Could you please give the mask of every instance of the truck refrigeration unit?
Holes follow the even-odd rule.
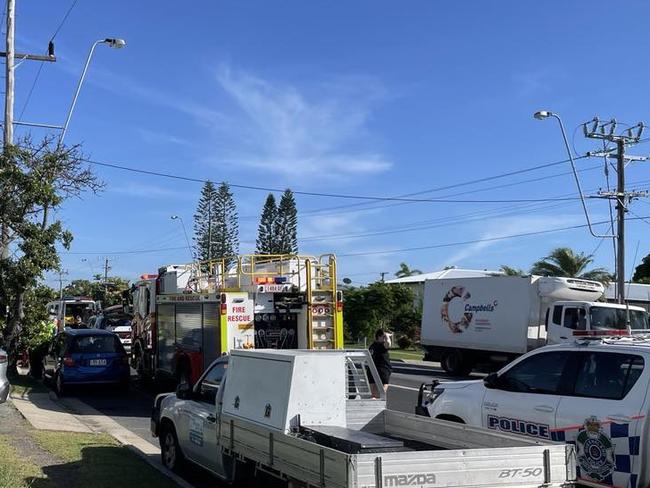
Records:
[[[506,363],[530,350],[544,345],[573,341],[577,338],[606,334],[624,335],[649,329],[647,313],[640,307],[598,302],[605,290],[600,282],[571,278],[528,276],[491,276],[453,279],[429,280],[425,281],[422,326],[422,343],[426,351],[425,360],[440,361],[445,372],[457,376],[467,375],[477,363]]]
[[[232,259],[161,267],[157,275],[145,275],[133,287],[131,293],[133,316],[132,363],[142,379],[170,379],[176,382],[195,381],[213,360],[232,349],[343,349],[342,297],[336,286],[336,260],[334,254],[317,257],[293,255],[243,255]]]

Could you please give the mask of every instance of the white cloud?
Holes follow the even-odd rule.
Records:
[[[392,165],[378,150],[367,150],[370,137],[367,127],[371,104],[379,91],[370,80],[365,80],[366,86],[344,86],[341,81],[327,86],[328,95],[310,98],[293,86],[275,84],[247,73],[223,67],[217,73],[217,79],[220,85],[233,100],[241,112],[240,121],[233,120],[231,125],[239,128],[240,149],[225,159],[226,163],[239,166],[245,166],[287,176],[319,175],[325,177],[333,171],[338,176],[343,174],[354,175],[378,173],[388,170]],[[356,78],[353,83],[361,83]]]
[[[168,143],[180,145],[191,146],[192,144],[189,140],[165,133],[151,130],[139,127],[135,127],[136,132],[141,136],[144,141],[151,144]]]

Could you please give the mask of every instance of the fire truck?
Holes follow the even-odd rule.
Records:
[[[318,257],[295,255],[247,255],[207,262],[164,266],[154,275],[144,275],[132,287],[130,295],[133,313],[132,342],[132,364],[143,380],[171,380],[176,383],[196,381],[207,366],[220,356],[233,349],[343,349],[342,295],[336,286],[336,257],[329,254]]]

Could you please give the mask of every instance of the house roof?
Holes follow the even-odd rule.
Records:
[[[426,280],[448,278],[456,278],[479,277],[499,275],[503,275],[503,273],[499,271],[481,270],[477,270],[457,268],[449,268],[444,270],[414,275],[406,277],[389,280],[385,282],[389,284],[410,283],[422,283]]]

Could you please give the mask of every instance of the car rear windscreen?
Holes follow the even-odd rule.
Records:
[[[113,335],[85,335],[83,336],[74,338],[71,349],[71,353],[122,353],[124,350],[118,337]]]

